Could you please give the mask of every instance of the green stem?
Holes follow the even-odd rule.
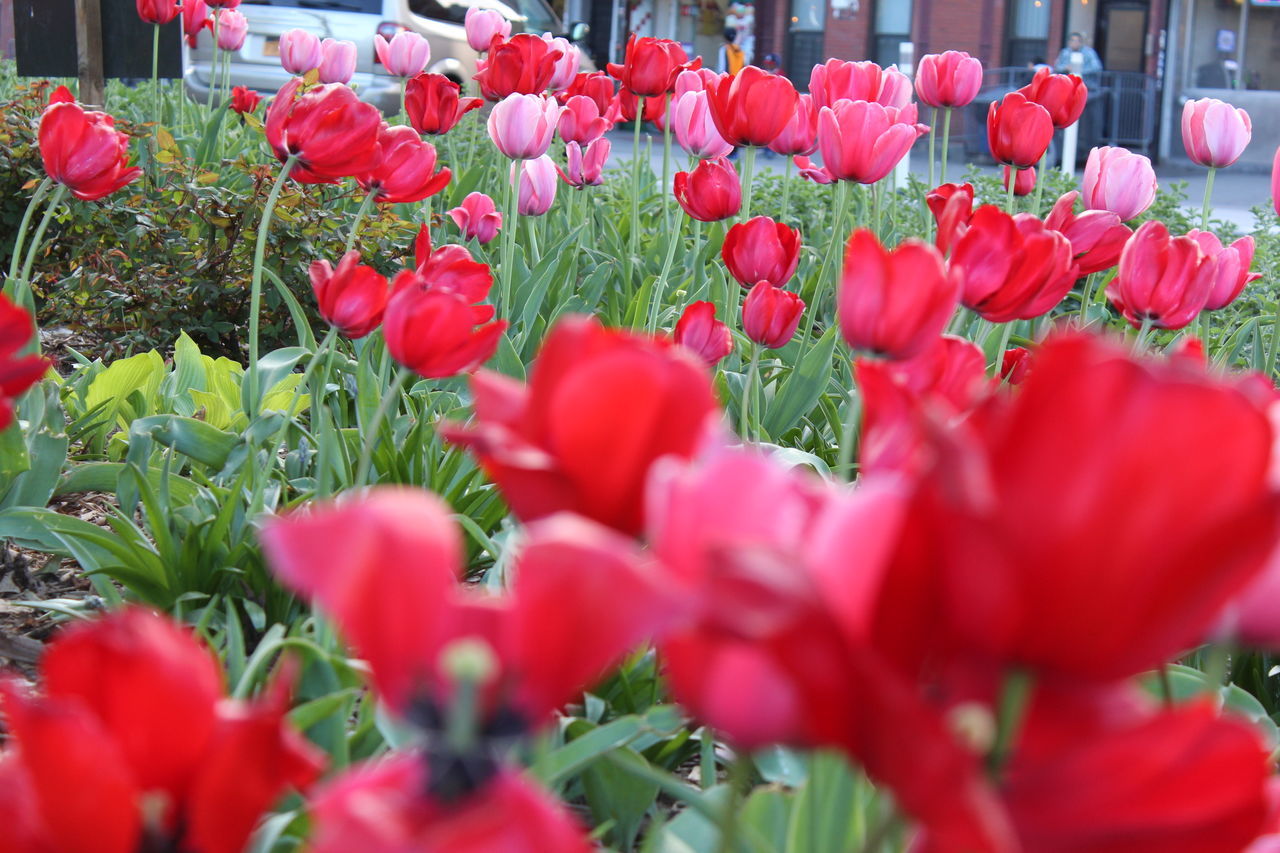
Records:
[[[678,226],[675,234],[668,233],[668,247],[661,271],[653,289],[649,320],[647,328],[651,334],[656,332],[660,309],[667,289],[669,276],[677,246],[682,242],[682,235],[681,230]]]
[[[794,163],[794,155],[787,155],[784,170],[783,198],[781,215],[780,220],[786,222],[789,213],[791,186],[792,182],[791,175]]]
[[[367,485],[367,478],[371,466],[373,451],[378,442],[380,428],[393,403],[399,398],[401,386],[412,373],[411,369],[401,366],[383,396],[365,437],[354,483],[358,487]]]
[[[290,403],[285,412],[284,420],[277,434],[271,454],[268,458],[268,463],[273,465],[288,434],[288,428],[303,391],[306,387],[317,365],[322,363],[322,355],[327,356],[328,350],[334,345],[338,332],[337,327],[331,327],[311,357],[296,387]],[[310,407],[314,414],[323,403],[323,396],[314,394]]]
[[[861,417],[861,408],[860,397],[855,386],[850,392],[849,402],[838,451],[838,459],[835,471],[837,477],[842,477],[853,481],[854,469],[853,461],[857,436],[857,430]]]
[[[945,183],[948,181],[947,170],[949,147],[949,142],[952,114],[952,108],[946,108],[944,111],[943,126],[943,132],[941,158],[941,183]]]
[[[738,808],[746,789],[749,785],[751,768],[749,760],[743,755],[735,755],[729,767],[728,790],[723,809],[718,819],[719,838],[717,846],[717,853],[729,853],[737,847],[737,835],[740,822],[736,819]]]
[[[218,39],[220,24],[220,15],[213,15],[213,54],[211,62],[208,83],[209,87],[206,100],[206,106],[212,113],[217,77],[218,61],[220,57],[220,51]]]
[[[1020,168],[1009,166],[1008,184],[1006,196],[1006,211],[1011,215],[1015,213],[1015,193],[1017,177],[1020,172]]]
[[[1036,184],[1033,199],[1032,213],[1038,216],[1040,215],[1041,203],[1046,175],[1046,167],[1048,155],[1047,147],[1040,160],[1039,167],[1036,176]]]
[[[153,96],[153,114],[156,124],[157,132],[162,123],[158,69],[160,33],[160,27],[157,23],[153,28],[152,84]]]
[[[1086,321],[1088,308],[1092,300],[1094,290],[1099,273],[1091,273],[1086,279],[1083,288],[1079,316],[1080,320],[1082,324]]]
[[[536,217],[526,217],[524,221],[525,223],[528,236],[531,263],[530,268],[535,267],[541,261],[541,256],[537,234],[540,219]]]
[[[34,298],[31,286],[31,276],[37,254],[41,247],[46,230],[66,194],[66,186],[59,184],[46,208],[34,235],[25,260],[19,280],[15,285],[15,299],[18,305],[31,311],[34,315],[35,309]]]
[[[318,436],[323,432],[325,422],[332,416],[326,401],[327,388],[338,346],[332,346],[327,351],[322,370],[317,379],[312,405],[312,427]],[[320,443],[317,449],[317,494],[321,497],[327,497],[332,493],[329,487],[329,477],[333,467],[330,463],[331,454],[340,449],[334,446],[338,443],[325,441]]]
[[[1026,713],[1034,684],[1032,676],[1027,670],[1013,669],[1006,673],[998,701],[996,740],[987,758],[988,772],[994,776],[1001,771],[1009,758]]]
[[[1216,167],[1210,167],[1207,175],[1205,189],[1202,206],[1200,228],[1203,230],[1208,230],[1211,195],[1216,171]]]
[[[367,193],[360,206],[353,222],[345,245],[344,254],[351,252],[355,246],[360,226],[375,202],[379,190],[376,186]]]
[[[1153,326],[1153,319],[1149,316],[1143,316],[1142,323],[1139,332],[1134,342],[1133,351],[1135,355],[1140,355],[1145,348]]]
[[[640,146],[640,140],[644,109],[644,97],[637,97],[637,109],[633,133],[633,159],[631,203],[631,226],[628,238],[628,249],[625,267],[625,279],[627,288],[634,288],[634,266],[638,249],[638,238],[640,225],[639,202],[642,160]]]
[[[827,270],[842,243],[840,236],[848,205],[848,182],[840,181],[837,186],[835,203],[832,212],[831,230],[827,246],[818,275],[807,292],[802,298],[809,307],[810,317],[809,328],[811,331],[813,318],[817,311],[816,301],[821,287],[826,283]]]
[[[24,258],[22,253],[25,243],[26,235],[35,212],[44,199],[53,183],[51,178],[45,177],[37,187],[26,207],[15,238],[15,243],[12,249],[11,262],[6,280],[5,293],[12,299],[15,295],[14,290],[21,265]]]
[[[929,162],[928,177],[929,182],[928,186],[931,191],[936,186],[935,179],[936,134],[932,133],[932,129],[937,126],[938,108],[933,106],[931,114],[931,120],[928,147]]]
[[[743,175],[742,179],[743,193],[743,202],[740,217],[741,221],[747,221],[750,217],[752,198],[755,154],[756,150],[755,146],[747,146],[743,161]]]
[[[673,197],[671,181],[671,148],[672,130],[670,116],[670,102],[671,96],[668,92],[664,97],[664,114],[665,118],[663,130],[664,140],[663,175],[660,191],[663,207],[663,218],[668,234],[672,229],[670,207]]]
[[[703,725],[700,741],[700,783],[703,790],[708,790],[714,786],[716,781],[715,737],[713,729],[708,725]]]
[[[753,342],[748,373],[743,387],[742,402],[740,416],[739,434],[744,444],[751,440],[750,419],[750,406],[754,393],[754,388],[758,374],[759,360],[762,348],[759,343]]]
[[[1012,332],[1013,321],[1003,323],[999,345],[994,355],[993,376],[998,377],[1003,366],[1003,359],[1004,353],[1008,346]]]
[[[249,384],[249,395],[246,413],[251,421],[258,412],[261,393],[258,384],[258,367],[260,320],[263,272],[266,244],[272,217],[283,188],[297,160],[297,155],[290,153],[281,169],[267,199],[257,230],[250,298],[249,337],[249,362],[246,380]]]
[[[511,177],[507,182],[508,187],[507,210],[503,223],[502,280],[502,302],[499,309],[503,316],[511,315],[512,308],[511,304],[513,287],[515,238],[518,225],[518,197],[522,176],[523,161],[512,161]]]

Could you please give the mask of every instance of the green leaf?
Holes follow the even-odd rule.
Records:
[[[1168,680],[1174,702],[1186,701],[1198,696],[1213,696],[1217,702],[1253,723],[1272,749],[1280,747],[1280,729],[1257,698],[1239,686],[1231,684],[1215,689],[1206,673],[1189,666],[1171,663],[1167,668]],[[1154,696],[1164,698],[1159,673],[1148,673],[1142,677],[1141,684],[1147,692]]]
[[[215,470],[220,470],[226,463],[228,456],[239,441],[239,437],[223,431],[203,421],[171,415],[159,415],[136,420],[131,427],[131,434],[145,433],[159,443],[169,447]]]
[[[129,422],[120,416],[121,408],[125,406],[130,395],[140,391],[143,400],[149,407],[147,411],[133,413],[137,415],[146,415],[154,412],[158,389],[166,371],[164,360],[155,350],[115,361],[93,379],[86,391],[84,403],[86,409],[92,409],[103,404],[108,415],[108,422],[115,421],[123,429],[128,429]]]
[[[803,357],[782,383],[779,392],[768,404],[764,413],[763,426],[768,435],[777,438],[793,428],[803,415],[812,409],[827,386],[832,372],[832,360],[838,337],[838,328],[833,324]]]
[[[682,726],[682,718],[678,709],[669,705],[658,705],[649,709],[645,714],[624,716],[571,741],[558,749],[542,757],[533,767],[533,773],[547,785],[551,786],[579,772],[602,755],[628,745],[643,734],[656,733],[669,737]]]
[[[110,462],[91,462],[77,465],[63,475],[53,494],[62,495],[84,492],[115,492],[118,479],[125,467],[124,463]],[[195,497],[198,491],[198,486],[190,480],[177,474],[169,474],[168,485],[171,497],[175,502],[183,504],[190,503]],[[148,479],[152,486],[158,489],[164,473],[156,469],[149,469],[147,473]]]
[[[659,786],[652,780],[638,772],[627,772],[626,764],[639,771],[649,767],[648,763],[637,751],[623,746],[613,753],[613,761],[592,763],[583,773],[581,779],[586,800],[597,824],[613,821],[611,832],[620,849],[631,849],[646,814],[659,793]],[[591,729],[592,724],[584,720],[576,720],[569,728]]]

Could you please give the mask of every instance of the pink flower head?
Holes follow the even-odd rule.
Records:
[[[1108,210],[1087,210],[1077,215],[1074,211],[1074,202],[1080,193],[1072,191],[1063,195],[1056,203],[1044,221],[1046,227],[1061,233],[1069,240],[1081,275],[1086,275],[1108,269],[1115,266],[1125,245],[1133,232],[1123,224],[1118,215]]]
[[[552,37],[549,33],[541,36],[552,52],[556,52],[560,54],[554,65],[554,70],[547,87],[553,91],[562,91],[572,84],[580,70],[581,60],[581,50],[574,44],[562,37]]]
[[[557,169],[551,158],[544,154],[540,157],[513,162],[510,168],[510,181],[516,182],[517,169],[520,169],[518,208],[519,214],[525,216],[541,216],[549,210],[555,199],[557,183]]]
[[[818,149],[817,133],[819,108],[810,94],[800,94],[795,109],[791,118],[780,134],[767,146],[771,150],[782,155],[801,156],[809,156]]]
[[[700,90],[691,90],[672,98],[669,113],[672,130],[678,144],[689,155],[702,159],[712,159],[727,156],[734,147],[724,140],[717,128],[710,110],[707,92]]]
[[[592,142],[584,149],[579,143],[571,142],[566,144],[567,167],[564,171],[556,167],[561,178],[569,185],[580,188],[584,186],[597,186],[603,183],[603,170],[611,151],[611,140],[602,137]]]
[[[918,123],[915,105],[909,105],[901,109],[883,106],[877,102],[859,101],[840,101],[833,107],[823,107],[818,118],[818,142],[825,167],[838,179],[872,185],[887,176],[907,153],[918,138],[930,130],[927,126]]]
[[[982,85],[983,69],[980,61],[965,52],[949,50],[939,54],[930,54],[922,57],[916,74],[915,91],[921,102],[933,107],[946,108],[965,107],[973,101]]]
[[[581,145],[587,145],[599,138],[612,127],[611,121],[601,115],[598,105],[592,98],[584,95],[572,95],[564,103],[563,110],[560,114],[557,127],[560,136],[566,142],[575,142]]]
[[[1235,300],[1249,283],[1262,277],[1260,273],[1249,272],[1256,247],[1253,236],[1242,237],[1225,247],[1216,235],[1211,232],[1193,229],[1186,235],[1195,240],[1207,257],[1207,262],[1213,266],[1213,281],[1204,310],[1214,311],[1227,307]]]
[[[430,45],[426,38],[415,32],[408,30],[401,30],[389,41],[380,34],[375,36],[374,46],[378,61],[384,66],[391,75],[405,78],[412,77],[424,71],[430,59]]]
[[[1147,157],[1130,152],[1124,148],[1107,146],[1094,148],[1090,151],[1083,177],[1083,200],[1086,208],[1094,210],[1108,210],[1118,215],[1122,221],[1134,219],[1149,208],[1155,198],[1157,182],[1153,167]]]
[[[495,35],[505,40],[511,35],[511,22],[495,9],[485,9],[474,6],[468,6],[465,16],[465,30],[468,43],[472,50],[483,52],[488,51]]]
[[[233,9],[222,9],[217,12],[218,21],[216,26],[217,34],[217,44],[220,49],[228,51],[237,51],[242,48],[247,35],[248,25],[248,20],[243,14]]]
[[[885,69],[870,61],[852,62],[829,58],[825,64],[815,65],[811,73],[809,89],[817,107],[834,107],[839,100],[866,101],[900,109],[906,107],[911,102],[912,86],[910,79],[893,67]]]
[[[308,31],[294,28],[285,32],[280,37],[279,45],[281,66],[289,73],[295,75],[303,75],[319,67],[323,59],[322,43],[319,37]]]
[[[1213,98],[1186,101],[1182,116],[1182,135],[1185,149],[1190,159],[1200,165],[1215,168],[1229,167],[1238,159],[1251,140],[1252,128],[1251,119],[1245,110]]]
[[[357,45],[350,41],[325,38],[322,43],[322,59],[319,68],[319,83],[349,83],[354,74],[357,62]]]
[[[475,239],[482,244],[486,244],[495,238],[502,224],[502,214],[497,211],[493,199],[484,193],[472,192],[466,196],[461,205],[448,211],[449,215],[461,231],[465,239]]]
[[[514,160],[525,160],[537,158],[545,154],[553,138],[561,109],[554,99],[539,95],[513,93],[502,100],[493,107],[488,120],[488,133],[501,153]]]

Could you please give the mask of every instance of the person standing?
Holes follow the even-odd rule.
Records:
[[[724,41],[719,51],[718,62],[718,72],[734,75],[745,65],[745,54],[742,48],[736,44],[737,32],[734,28],[727,28],[723,31]]]
[[[1098,80],[1103,67],[1100,57],[1092,47],[1085,44],[1083,33],[1075,32],[1070,34],[1067,46],[1061,50],[1054,64],[1055,70],[1059,73],[1072,73],[1072,54],[1079,52],[1082,56],[1082,65],[1080,73],[1087,85],[1091,85]]]

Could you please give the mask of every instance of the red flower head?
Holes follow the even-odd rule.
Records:
[[[435,146],[423,140],[415,129],[402,125],[392,126],[383,125],[378,138],[380,155],[377,167],[368,173],[357,176],[357,181],[366,192],[377,190],[375,201],[385,204],[420,202],[442,190],[453,176],[447,167],[436,171],[437,160]]]
[[[51,102],[42,115],[38,133],[39,147],[45,171],[51,179],[66,186],[76,198],[87,201],[97,200],[117,191],[137,178],[143,170],[128,167],[128,135],[115,129],[114,119],[104,112],[86,111],[77,103],[59,100]]]
[[[1081,276],[1108,269],[1116,264],[1125,245],[1133,232],[1123,224],[1117,214],[1104,210],[1087,210],[1078,215],[1074,213],[1074,203],[1079,194],[1076,190],[1061,196],[1045,220],[1045,227],[1061,232],[1070,242]]]
[[[961,302],[994,324],[1038,317],[1055,308],[1071,289],[1079,275],[1071,244],[1061,233],[1047,228],[1039,219],[1030,214],[1010,215],[988,204],[975,212],[964,235],[955,243],[949,263],[951,274],[959,276],[963,286]]]
[[[612,127],[610,121],[604,117],[597,103],[590,97],[583,95],[575,95],[563,101],[564,108],[558,119],[558,133],[566,143],[573,142],[586,146],[598,139]]]
[[[949,253],[955,242],[966,231],[973,211],[974,191],[972,184],[948,184],[941,185],[928,193],[926,197],[926,203],[935,220],[937,231],[935,242],[938,249],[945,255]]]
[[[1205,306],[1214,286],[1216,266],[1213,260],[1207,257],[1195,238],[1190,236],[1172,237],[1164,224],[1156,219],[1141,225],[1126,244],[1121,255],[1117,274],[1107,286],[1106,296],[1133,326],[1139,327],[1147,320],[1154,328],[1181,329],[1190,323]]]
[[[615,125],[626,122],[635,122],[639,98],[626,89],[620,89],[614,99],[605,115],[606,119]],[[664,119],[666,108],[666,98],[648,98],[644,100],[643,121],[659,122]]]
[[[257,109],[263,98],[254,90],[244,86],[233,87],[230,108],[235,112],[242,115],[254,113]]]
[[[819,109],[810,94],[802,94],[798,96],[794,113],[779,135],[768,145],[769,149],[777,153],[789,156],[808,156],[817,150],[818,115]]]
[[[194,49],[198,46],[198,37],[200,32],[205,29],[211,29],[213,23],[208,11],[208,5],[205,0],[183,0],[181,11],[183,19],[183,30],[188,45]]]
[[[683,70],[700,68],[701,62],[700,57],[690,62],[681,45],[676,41],[647,37],[637,37],[633,32],[627,41],[624,62],[621,66],[610,62],[607,66],[608,73],[621,82],[622,88],[634,95],[649,98],[658,98],[672,91],[677,75]]]
[[[783,76],[767,72],[755,66],[747,65],[735,75],[722,75],[714,86],[707,85],[708,103],[713,121],[724,140],[735,146],[766,146],[778,137],[795,115],[798,96],[791,81]]]
[[[599,114],[603,116],[607,113],[615,95],[615,85],[613,80],[606,72],[584,72],[577,74],[568,88],[556,96],[561,103],[566,105],[571,98],[577,96],[584,96],[589,98],[596,104]]]
[[[987,119],[987,131],[989,148],[993,158],[1003,164],[1023,168],[1032,166],[1038,163],[1050,144],[1054,129],[1053,121],[1048,111],[1041,105],[1029,99],[1019,91],[1008,94],[999,102],[993,102],[990,106]]]
[[[886,107],[874,102],[841,100],[832,107],[821,108],[818,121],[818,144],[825,168],[837,179],[872,185],[887,176],[911,149],[917,139],[929,131],[928,127],[918,123],[915,104],[911,104],[901,109]]]
[[[1080,117],[1087,102],[1088,94],[1087,86],[1078,75],[1053,73],[1050,69],[1042,67],[1033,76],[1032,82],[1018,90],[1029,101],[1039,104],[1047,110],[1056,129],[1063,129],[1075,123]]]
[[[728,326],[716,318],[716,305],[708,301],[700,301],[689,304],[683,312],[675,327],[673,336],[674,342],[691,350],[712,368],[734,349],[732,334]]]
[[[1024,169],[1017,169],[1014,178],[1014,192],[1016,196],[1022,197],[1028,195],[1035,189],[1037,174],[1035,166]],[[1013,169],[1007,165],[1003,167],[1002,184],[1005,190],[1009,189],[1010,174]]]
[[[705,222],[719,221],[737,215],[741,207],[742,198],[740,181],[732,163],[724,157],[713,160],[703,160],[690,172],[676,172],[674,179],[673,191],[678,204],[691,218]]]
[[[981,87],[983,75],[982,62],[965,52],[949,50],[939,54],[930,54],[921,58],[915,81],[915,90],[921,102],[933,107],[946,108],[965,107],[973,101]]]
[[[449,132],[466,113],[483,105],[482,98],[460,98],[461,86],[442,74],[422,73],[411,78],[406,83],[405,108],[413,128],[422,134],[439,135]]]
[[[326,84],[314,87],[299,96],[302,78],[293,78],[281,88],[268,109],[265,122],[267,139],[278,159],[283,163],[292,154],[298,158],[291,176],[300,183],[336,183],[343,178],[366,174],[377,168],[380,159],[379,132],[383,122],[377,108],[360,100],[350,88],[341,84]]]
[[[908,240],[891,252],[881,245],[874,232],[860,228],[849,239],[845,255],[844,270],[837,294],[837,311],[843,336],[851,348],[899,360],[911,358],[921,353],[937,339],[953,315],[959,299],[959,288],[956,281],[948,276],[940,254],[934,247],[916,240]]]
[[[177,0],[136,0],[136,7],[138,15],[144,22],[155,25],[166,25],[179,14],[180,10],[177,4]]]
[[[911,102],[912,86],[909,78],[892,66],[886,69],[870,61],[855,62],[829,59],[823,64],[814,66],[810,76],[809,90],[818,108],[833,107],[841,100],[874,102],[884,106],[899,109],[906,107]]]
[[[36,355],[19,355],[20,351],[28,346],[35,336],[36,332],[31,314],[13,303],[5,296],[0,295],[0,430],[4,430],[13,422],[14,412],[13,403],[45,375],[51,365],[47,358]]]
[[[507,40],[496,34],[486,58],[477,63],[480,69],[474,76],[484,98],[491,101],[499,101],[514,93],[535,95],[544,93],[548,87],[562,53],[538,36],[520,32]]]
[[[806,304],[795,294],[774,286],[766,281],[760,281],[750,290],[743,303],[742,314],[744,334],[755,343],[766,348],[778,349],[790,342],[797,328]]]
[[[46,689],[37,698],[12,683],[0,684],[13,747],[0,758],[0,775],[7,776],[7,797],[27,804],[19,850],[92,850],[104,853],[130,853],[153,846],[211,853],[239,853],[260,818],[286,788],[308,785],[321,769],[315,750],[284,722],[288,696],[277,686],[252,706],[224,698],[219,663],[182,628],[139,609],[127,609],[67,630],[50,646],[40,665]]]
[[[353,340],[367,335],[380,325],[391,292],[387,279],[371,267],[361,265],[359,252],[351,251],[343,256],[336,270],[325,260],[312,262],[309,273],[322,318]]]
[[[730,228],[724,239],[721,255],[729,273],[747,289],[762,280],[776,287],[784,286],[795,273],[799,260],[801,237],[799,230],[764,216],[756,216],[744,223],[739,223]]]
[[[708,372],[687,350],[662,340],[604,327],[590,318],[572,317],[560,320],[551,331],[533,365],[527,387],[495,373],[481,372],[472,379],[477,421],[471,426],[451,425],[443,429],[447,439],[472,449],[517,516],[527,521],[565,510],[573,511],[629,534],[640,532],[642,485],[653,462],[664,456],[690,457],[719,411]]]

